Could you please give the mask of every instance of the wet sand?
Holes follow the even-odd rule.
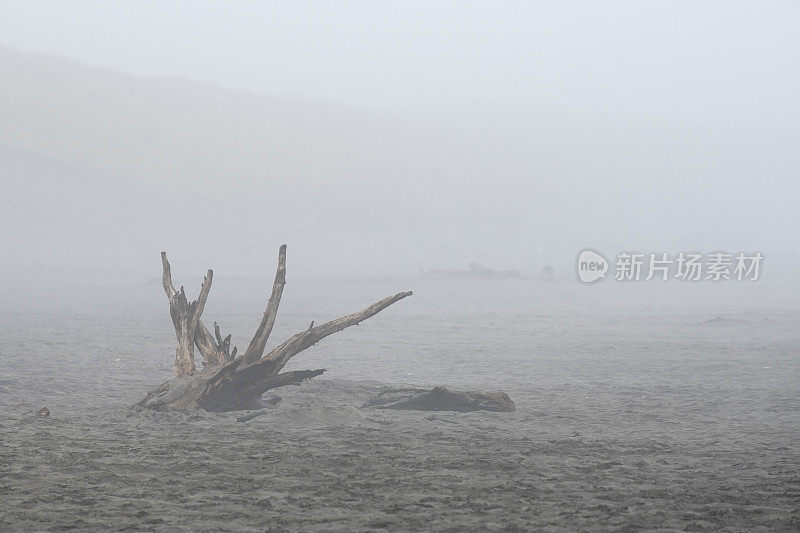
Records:
[[[25,328],[26,313],[5,313],[0,386],[0,529],[11,531],[65,530],[249,531],[478,530],[565,530],[788,531],[800,529],[800,407],[795,309],[728,312],[720,321],[717,308],[668,306],[644,315],[635,305],[587,323],[580,311],[591,297],[575,291],[525,309],[510,303],[502,291],[518,294],[520,287],[493,286],[497,306],[463,308],[463,299],[442,310],[435,302],[447,301],[434,285],[421,291],[421,304],[390,311],[299,358],[293,368],[328,367],[331,372],[304,385],[274,391],[284,400],[268,413],[245,423],[235,421],[241,413],[157,413],[129,407],[147,390],[169,375],[170,328],[149,330],[166,312],[142,312],[137,335],[120,333],[111,349],[97,334],[148,307],[150,300],[131,303],[131,311],[103,315],[93,301],[71,312],[31,310],[51,327],[44,338]],[[382,384],[436,385],[507,391],[517,405],[517,413],[440,413],[367,410],[359,408]],[[312,310],[291,307],[279,339]],[[24,412],[44,405],[53,411],[47,420]],[[336,316],[334,306],[318,314]],[[573,291],[534,287],[530,291]]]
[[[459,531],[470,529],[525,530],[532,528],[727,530],[789,530],[797,527],[800,453],[790,431],[768,441],[746,435],[747,425],[730,416],[725,435],[704,428],[700,420],[686,422],[685,410],[698,407],[692,389],[650,391],[630,390],[595,391],[595,398],[565,402],[571,391],[554,389],[524,399],[525,411],[514,413],[436,414],[416,412],[361,411],[357,406],[376,389],[372,384],[320,380],[282,391],[283,402],[269,413],[246,423],[236,422],[236,414],[160,413],[126,408],[89,416],[40,418],[29,415],[3,421],[2,525],[8,529],[117,529],[250,530],[366,530],[378,528]],[[723,393],[705,391],[703,401],[721,407],[732,400]],[[665,403],[685,408],[665,414],[659,407]],[[561,403],[558,409],[540,407]]]

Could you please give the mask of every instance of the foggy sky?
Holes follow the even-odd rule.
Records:
[[[0,42],[12,47],[67,56],[95,65],[147,76],[178,76],[274,95],[287,95],[379,109],[419,105],[438,108],[468,104],[524,104],[597,110],[625,108],[663,115],[736,105],[746,112],[755,106],[783,114],[798,86],[798,22],[800,7],[794,2],[466,2],[248,2],[224,3],[204,1],[103,2],[37,2],[5,0],[0,21]]]
[[[109,271],[126,267],[143,275],[151,265],[143,257],[176,247],[188,262],[211,266],[270,263],[279,243],[294,244],[306,261],[322,256],[309,271],[338,275],[353,268],[378,274],[461,264],[472,260],[531,273],[586,246],[649,251],[708,250],[796,250],[798,222],[800,43],[797,30],[800,8],[795,2],[335,2],[1,2],[0,46],[58,56],[127,76],[11,51],[3,63],[2,171],[7,181],[2,249],[7,257],[24,248],[41,266],[80,265],[87,254]],[[187,194],[206,214],[196,226],[204,238],[193,236],[190,215],[170,213],[161,187],[174,199]],[[66,178],[79,185],[77,198],[63,193],[48,204],[49,217],[33,216],[23,225],[19,218],[40,209],[39,200]],[[28,259],[10,258],[4,268],[19,269]],[[113,206],[117,214],[96,215],[97,205]],[[262,96],[223,91],[188,79]]]

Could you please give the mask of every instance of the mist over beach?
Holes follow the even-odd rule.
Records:
[[[555,530],[795,530],[800,523],[800,398],[798,240],[800,73],[799,7],[792,2],[498,2],[240,2],[203,2],[2,2],[0,9],[0,178],[0,530],[416,531]],[[182,409],[163,413],[137,404],[153,388],[177,378],[181,338],[159,254],[168,251],[174,288],[194,301],[209,268],[214,281],[201,315],[206,325],[245,354],[279,282],[275,258],[286,243],[286,287],[264,351],[268,356],[286,340],[404,290],[415,292],[361,324],[315,344],[286,364],[287,372],[325,368],[325,375],[263,393],[274,400],[258,417],[239,423],[243,410]],[[387,410],[364,407],[386,388],[428,390],[436,387],[509,396],[516,412]],[[213,366],[192,340],[197,376]],[[591,258],[591,277],[581,276],[580,256]],[[683,259],[698,255],[696,279]]]

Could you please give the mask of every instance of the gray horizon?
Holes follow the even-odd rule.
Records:
[[[290,244],[290,267],[303,275],[350,277],[413,275],[420,268],[462,268],[472,261],[533,276],[549,263],[567,280],[576,252],[587,246],[607,252],[761,251],[792,269],[797,260],[798,132],[800,43],[792,24],[800,10],[795,4],[659,3],[643,7],[634,2],[552,4],[508,2],[500,10],[481,3],[394,4],[244,3],[223,11],[213,2],[106,3],[8,2],[0,23],[0,70],[4,72],[3,101],[12,103],[0,117],[0,155],[6,188],[0,249],[7,259],[1,273],[15,283],[34,284],[66,270],[98,279],[134,280],[158,276],[158,252],[166,248],[176,266],[248,276],[271,270],[279,243]]]

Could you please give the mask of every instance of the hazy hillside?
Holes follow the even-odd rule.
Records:
[[[369,116],[354,110],[288,99],[262,97],[182,80],[142,79],[88,67],[66,60],[0,49],[0,100],[10,105],[0,106],[0,161],[6,193],[2,199],[4,224],[39,255],[31,259],[44,266],[79,266],[87,259],[112,268],[126,264],[140,273],[149,269],[141,260],[165,248],[184,261],[208,262],[210,257],[228,257],[226,268],[245,261],[244,269],[251,272],[262,261],[273,262],[274,248],[282,241],[293,243],[295,263],[317,273],[331,272],[332,263],[339,263],[339,275],[351,268],[368,272],[371,265],[396,265],[395,271],[414,271],[425,253],[448,244],[443,236],[467,230],[479,240],[495,223],[480,216],[481,206],[493,203],[488,193],[472,190],[470,182],[489,178],[499,170],[455,133],[393,118]],[[9,248],[20,241],[9,237],[2,241],[4,254],[13,263],[19,260]],[[481,253],[465,240],[467,250],[460,262]],[[343,263],[340,251],[345,245],[357,257]]]
[[[557,271],[569,275],[575,251],[587,245],[614,252],[638,248],[645,251],[712,250],[791,250],[795,246],[781,237],[786,227],[797,222],[795,169],[799,163],[792,147],[791,115],[779,116],[769,107],[734,108],[719,102],[686,110],[666,98],[656,110],[571,108],[544,101],[538,106],[516,107],[510,102],[451,108],[409,110],[401,117],[288,98],[261,96],[179,79],[146,79],[88,67],[72,61],[0,48],[0,168],[4,189],[0,204],[2,275],[34,282],[72,271],[81,279],[137,279],[158,273],[158,251],[170,250],[176,263],[200,272],[209,266],[237,275],[271,270],[277,245],[289,242],[294,273],[346,277],[415,273],[418,268],[459,268],[472,261],[535,275],[545,263],[557,263]],[[729,123],[723,134],[714,124]]]

